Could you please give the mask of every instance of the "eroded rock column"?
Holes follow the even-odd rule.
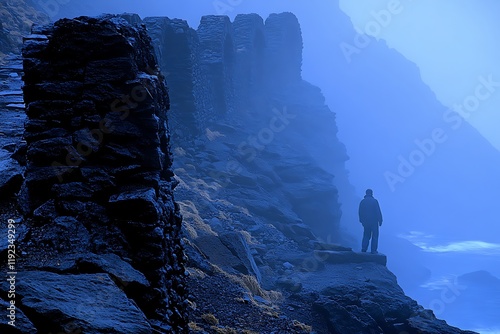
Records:
[[[27,145],[27,168],[19,202],[31,228],[31,239],[26,247],[28,254],[27,266],[36,269],[29,257],[37,252],[45,252],[47,257],[62,257],[69,262],[69,272],[75,275],[107,273],[121,290],[134,300],[153,328],[165,332],[181,333],[186,330],[186,306],[184,286],[184,256],[180,238],[181,218],[172,194],[175,183],[170,167],[169,135],[166,112],[169,107],[168,95],[163,76],[159,73],[150,39],[144,27],[132,26],[122,18],[108,16],[99,18],[62,19],[51,26],[34,28],[24,46],[24,96],[28,118],[25,129]],[[117,268],[127,268],[136,273],[135,284],[124,284]],[[27,314],[36,318],[42,316],[35,308],[26,306]],[[71,289],[71,277],[65,276],[65,289]]]
[[[146,17],[144,22],[153,41],[159,65],[163,73],[167,74],[167,81],[169,88],[169,94],[171,98],[170,124],[173,125],[172,135],[181,138],[192,138],[200,133],[196,130],[202,128],[209,118],[212,108],[211,104],[196,95],[209,96],[210,87],[206,83],[205,78],[201,75],[198,55],[199,43],[196,31],[189,27],[186,21],[178,19],[170,19],[166,17]]]
[[[206,76],[207,82],[211,89],[210,95],[213,106],[213,116],[212,120],[219,119],[232,113],[235,109],[234,92],[234,84],[233,80],[235,63],[235,54],[232,30],[232,24],[227,16],[217,16],[211,15],[202,17],[197,32],[200,44],[200,49],[199,60],[202,73]]]

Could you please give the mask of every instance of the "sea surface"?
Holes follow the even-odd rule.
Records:
[[[399,243],[387,244],[388,266],[396,275],[400,284],[407,294],[427,309],[432,309],[438,318],[445,320],[450,325],[484,334],[500,334],[500,244],[476,240],[453,240],[427,235],[421,232],[413,232],[398,237],[411,243],[408,247]],[[394,260],[391,265],[391,254],[399,254],[393,256]]]

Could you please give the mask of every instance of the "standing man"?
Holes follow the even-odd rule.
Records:
[[[368,246],[371,238],[371,254],[377,254],[379,232],[379,228],[382,224],[382,216],[379,204],[377,200],[373,196],[373,192],[371,189],[367,189],[364,198],[360,203],[359,208],[359,219],[362,224],[364,228],[364,231],[362,243],[362,252],[367,252]]]

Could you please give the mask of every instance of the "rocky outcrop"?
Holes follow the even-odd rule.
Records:
[[[9,196],[15,194],[20,189],[23,179],[22,171],[21,167],[18,162],[11,158],[11,153],[4,150],[0,150],[0,196],[3,197]]]
[[[251,213],[269,220],[280,230],[302,243],[315,238],[314,234],[323,236],[330,241],[337,241],[342,237],[339,228],[342,215],[338,198],[338,191],[334,183],[349,185],[344,163],[348,159],[345,149],[336,136],[335,116],[327,106],[319,89],[302,80],[301,74],[302,56],[302,39],[300,26],[296,17],[290,13],[272,14],[265,22],[258,14],[238,15],[232,23],[224,16],[204,16],[197,31],[190,29],[185,21],[154,17],[144,19],[156,47],[156,55],[164,73],[168,73],[172,105],[172,118],[175,122],[177,147],[188,154],[178,156],[179,167],[191,162],[195,166],[206,165],[200,172],[200,177],[209,178],[221,187],[218,191],[232,191],[235,198],[240,197],[236,204],[244,201]],[[290,215],[279,213],[284,207],[257,202],[251,194],[257,187],[274,188],[277,196],[288,202]],[[212,150],[212,141],[215,146],[224,145],[213,151],[218,157],[212,160],[203,153]],[[252,174],[261,175],[262,179],[250,180]],[[314,232],[302,233],[308,226]],[[318,148],[327,146],[328,154]],[[197,146],[191,155],[192,142]],[[195,161],[183,157],[196,157]]]
[[[23,181],[23,170],[21,164],[23,164],[22,142],[23,124],[26,117],[22,111],[24,107],[21,87],[22,83],[21,77],[22,73],[22,62],[19,56],[10,55],[3,59],[9,63],[2,66],[0,70],[0,107],[2,119],[0,126],[0,198],[4,199],[14,195],[18,192]]]
[[[186,332],[186,300],[184,258],[180,237],[181,220],[177,204],[173,201],[173,189],[176,184],[173,178],[166,111],[169,107],[168,93],[162,76],[158,70],[151,41],[143,27],[133,26],[120,17],[106,16],[98,18],[63,19],[50,26],[36,26],[26,39],[24,49],[24,97],[28,119],[25,130],[27,166],[19,200],[25,219],[23,225],[31,231],[19,246],[25,255],[20,261],[26,278],[18,288],[19,307],[40,332],[58,332],[70,326],[86,333],[149,333],[155,332],[169,333]]]
[[[244,108],[252,103],[252,98],[263,91],[266,73],[266,41],[263,18],[256,14],[240,14],[235,17],[233,24],[233,28],[235,55],[235,78],[246,78],[243,80],[235,80],[236,99],[238,102],[238,108]]]
[[[210,87],[206,83],[206,78],[200,69],[199,54],[199,40],[195,30],[189,27],[186,21],[177,19],[171,19],[164,17],[149,17],[144,19],[149,34],[152,38],[158,60],[161,67],[167,78],[170,96],[176,96],[171,101],[171,120],[173,134],[180,138],[188,138],[193,136],[195,129],[202,127],[213,115],[213,108],[207,101]]]
[[[282,13],[280,14],[272,14],[266,19],[265,26],[265,35],[267,43],[268,56],[266,70],[267,76],[269,80],[267,88],[286,88],[289,82],[294,82],[301,81],[302,55],[303,44],[302,43],[302,37],[300,25],[295,15],[291,13]]]
[[[339,264],[334,267],[330,265],[326,268],[331,269],[326,286],[320,292],[320,297],[313,302],[313,307],[316,311],[324,316],[328,324],[328,333],[445,333],[449,334],[472,333],[447,325],[445,321],[436,319],[432,311],[424,309],[413,300],[405,295],[402,289],[397,285],[396,277],[385,268],[377,264],[365,263],[360,265],[346,264]],[[321,283],[322,277],[312,277],[303,281],[306,287]]]
[[[200,44],[200,56],[199,60],[202,73],[206,74],[207,81],[211,86],[210,97],[213,103],[213,108],[214,118],[218,119],[234,111],[234,89],[233,82],[235,79],[233,76],[235,64],[234,59],[234,46],[232,30],[232,24],[227,16],[203,16],[197,31]]]
[[[208,124],[230,113],[235,107],[234,87],[235,53],[232,37],[232,24],[226,16],[207,16],[202,18],[200,25],[197,31],[189,27],[186,21],[177,19],[171,19],[164,17],[148,17],[143,20],[155,44],[157,57],[163,71],[167,74],[172,100],[172,123],[175,128],[174,132],[180,139],[191,138],[200,134],[200,130],[205,128]]]

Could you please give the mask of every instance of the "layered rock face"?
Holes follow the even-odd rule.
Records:
[[[213,109],[208,102],[203,100],[200,96],[208,96],[209,87],[206,83],[206,79],[201,72],[198,52],[199,46],[198,36],[194,30],[188,26],[187,21],[176,19],[171,19],[164,17],[151,17],[144,19],[149,34],[153,40],[160,64],[167,78],[170,95],[176,96],[175,100],[171,102],[171,110],[176,116],[171,118],[172,131],[180,138],[187,138],[193,135],[193,130],[198,128],[212,117]]]
[[[336,136],[337,130],[334,113],[327,107],[320,89],[304,81],[301,76],[302,56],[302,37],[299,22],[292,13],[272,14],[265,22],[258,14],[237,15],[233,23],[225,16],[207,16],[202,18],[196,31],[188,27],[185,21],[151,17],[144,20],[154,41],[157,57],[163,72],[167,73],[173,107],[171,115],[174,124],[178,124],[176,147],[188,153],[178,156],[179,167],[188,164],[203,166],[196,174],[217,184],[219,195],[239,199],[234,204],[246,206],[251,213],[277,225],[279,229],[304,241],[316,238],[309,232],[299,236],[304,229],[312,228],[313,232],[331,241],[341,239],[339,228],[342,215],[336,184],[349,188],[345,164],[348,158],[345,149]],[[257,187],[272,192],[277,203],[261,203],[247,199],[260,197]],[[217,159],[211,159],[200,152],[210,153],[213,148]]]
[[[288,82],[296,82],[301,80],[302,51],[303,47],[300,25],[296,17],[291,13],[284,13],[280,14],[272,14],[267,18],[265,26],[265,36],[267,43],[267,49],[268,55],[266,72],[270,80],[271,87],[286,87]]]
[[[22,310],[40,332],[57,332],[69,326],[79,328],[86,333],[151,333],[155,330],[166,333],[184,332],[186,328],[186,292],[184,286],[184,256],[179,236],[181,223],[178,207],[173,199],[173,190],[176,184],[173,178],[166,111],[170,107],[164,79],[157,67],[151,42],[144,27],[134,27],[121,18],[106,16],[98,18],[81,17],[73,20],[63,19],[51,26],[34,27],[24,46],[24,95],[28,119],[25,129],[27,153],[26,179],[20,194],[20,201],[30,235],[21,246],[27,254],[23,260],[26,278],[18,289]],[[106,315],[89,316],[84,312],[102,309],[107,311]],[[43,280],[49,282],[44,287],[36,285]],[[56,287],[60,294],[51,293]]]
[[[0,123],[0,162],[0,199],[3,199],[18,192],[23,180],[22,176],[23,172],[18,160],[23,160],[23,154],[16,150],[22,139],[25,118],[22,92],[21,88],[22,84],[21,76],[22,72],[22,62],[21,57],[12,55],[4,58],[10,63],[3,65],[0,71],[0,107],[2,119]]]

